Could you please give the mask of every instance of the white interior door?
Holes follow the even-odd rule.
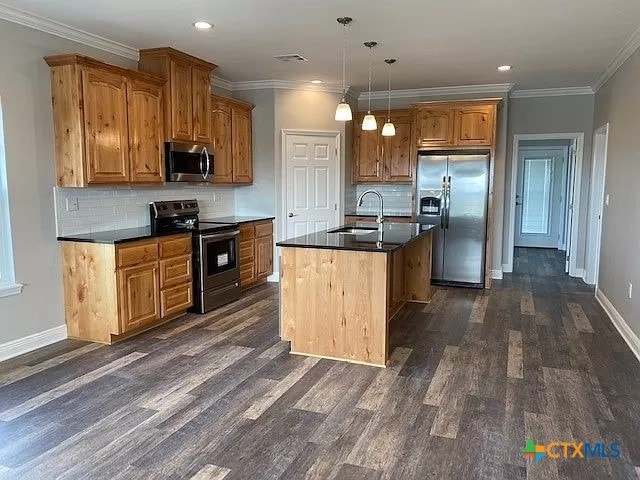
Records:
[[[284,183],[286,191],[285,213],[286,217],[284,238],[290,238],[308,234],[337,226],[338,221],[339,185],[339,169],[340,163],[338,153],[339,148],[337,135],[333,134],[312,135],[308,134],[301,135],[286,133],[285,138],[285,176]]]
[[[594,137],[594,157],[592,173],[589,215],[589,232],[587,250],[587,282],[591,284],[597,284],[599,270],[602,227],[604,206],[608,135],[608,124],[596,130]]]
[[[562,162],[565,155],[566,149],[528,149],[524,148],[519,151],[518,162],[518,173],[516,203],[516,213],[515,246],[528,247],[558,248],[558,242],[561,237],[560,226],[564,219],[564,213],[562,196],[563,175],[567,174]]]

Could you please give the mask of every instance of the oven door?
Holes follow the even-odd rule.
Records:
[[[165,143],[165,150],[167,181],[172,182],[202,182],[209,181],[213,173],[213,156],[209,154],[207,146],[196,144],[172,142]]]
[[[207,234],[202,234],[199,239],[200,243],[201,264],[200,265],[201,286],[204,291],[232,282],[239,280],[239,260],[238,256],[239,244],[238,236],[240,230],[235,230],[230,232]]]

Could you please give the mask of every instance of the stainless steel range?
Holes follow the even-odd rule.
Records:
[[[205,313],[217,307],[240,298],[239,249],[239,225],[231,223],[227,224],[201,222],[198,217],[199,211],[197,200],[179,200],[173,201],[151,202],[150,207],[151,227],[153,231],[176,232],[191,232],[193,241],[193,271],[194,305],[191,310],[200,313]]]

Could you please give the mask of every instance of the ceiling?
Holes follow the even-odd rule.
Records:
[[[89,2],[85,0],[0,0],[6,5],[47,18],[138,49],[161,46],[172,46],[218,64],[217,75],[234,82],[272,79],[306,81],[317,78],[329,83],[340,83],[342,33],[336,17],[353,16],[348,39],[348,84],[363,90],[367,84],[368,52],[361,42],[373,40],[380,42],[374,50],[374,90],[385,90],[387,85],[385,58],[394,57],[399,61],[393,68],[393,89],[514,82],[517,89],[555,88],[592,85],[640,26],[640,0],[421,0],[322,0],[314,2],[303,0],[111,0],[107,2]],[[290,64],[275,61],[273,55],[299,53],[310,61]],[[190,25],[196,20],[206,20],[216,25],[212,31],[198,31]],[[495,67],[504,64],[514,65],[512,72],[499,73]]]

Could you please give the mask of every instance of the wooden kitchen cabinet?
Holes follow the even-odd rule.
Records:
[[[273,227],[272,220],[263,220],[255,222],[249,222],[241,225],[239,241],[240,245],[239,249],[240,267],[240,280],[241,288],[245,289],[266,282],[267,277],[273,273]]]
[[[418,149],[430,149],[442,147],[490,147],[494,145],[496,111],[500,99],[483,99],[479,100],[454,102],[425,102],[414,105],[416,112],[415,116],[417,128],[416,145]]]
[[[417,141],[418,147],[438,145],[439,146],[449,146],[453,145],[454,129],[454,112],[448,108],[426,108],[419,109],[416,115],[417,135]]]
[[[170,320],[184,313],[193,303],[191,236],[187,234],[178,234],[165,237],[147,239],[117,244],[106,244],[79,242],[62,242],[62,255],[65,315],[69,337],[109,344]]]
[[[118,271],[118,280],[120,312],[121,332],[125,333],[155,322],[160,318],[159,301],[159,275],[157,262],[124,268]]]
[[[252,130],[252,111],[254,106],[249,103],[212,94],[211,99],[212,110],[211,115],[211,127],[212,145],[215,155],[213,183],[228,184],[251,184],[253,179]]]
[[[358,112],[355,117],[354,128],[353,163],[353,183],[412,183],[415,166],[412,146],[413,140],[413,113],[404,109],[392,111],[391,119],[396,128],[396,135],[392,137],[383,137],[380,132],[387,118],[387,113],[375,112],[378,125],[377,131],[362,131],[361,125],[364,112]]]
[[[139,70],[159,76],[166,80],[164,89],[165,97],[164,111],[165,129],[164,141],[177,141],[201,143],[207,145],[211,143],[211,94],[210,81],[211,73],[218,66],[169,47],[140,50]]]
[[[93,185],[141,184],[157,184],[163,182],[163,125],[162,112],[163,98],[162,87],[164,80],[154,76],[106,64],[88,57],[73,54],[45,57],[51,69],[51,81],[57,179],[56,184],[61,187],[85,187]]]

